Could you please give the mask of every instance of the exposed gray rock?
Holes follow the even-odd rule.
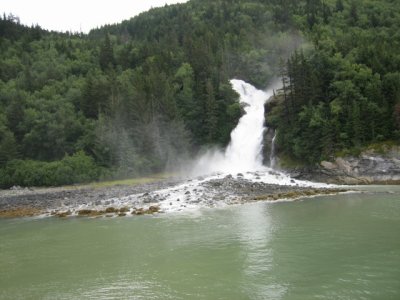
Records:
[[[319,166],[312,168],[300,168],[288,171],[292,177],[321,182],[345,184],[395,184],[400,183],[400,146],[394,146],[384,153],[377,153],[372,150],[365,151],[358,157],[351,156],[339,157],[332,161],[322,161]]]
[[[97,188],[86,186],[77,186],[73,188],[55,187],[57,188],[35,188],[31,189],[19,188],[7,190],[0,190],[0,210],[28,207],[34,207],[38,209],[49,210],[65,206],[77,206],[92,203],[98,205],[100,200],[100,205],[111,205],[115,203],[115,200],[110,198],[119,198],[128,196],[133,194],[146,193],[150,202],[154,200],[147,191],[157,190],[175,185],[183,181],[178,178],[172,178],[144,184],[128,186],[129,185]]]

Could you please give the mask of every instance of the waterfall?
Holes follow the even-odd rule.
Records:
[[[265,91],[259,90],[247,83],[241,80],[234,79],[230,81],[234,90],[240,95],[240,103],[244,104],[245,113],[239,121],[237,126],[231,133],[231,141],[224,153],[219,151],[210,151],[203,155],[196,163],[195,170],[199,173],[205,174],[216,172],[229,173],[253,171],[259,170],[263,168],[262,163],[262,154],[264,127],[264,104],[273,94],[273,89]]]
[[[161,189],[112,199],[113,203],[119,207],[130,206],[157,203],[163,212],[167,212],[196,209],[201,206],[212,207],[236,203],[240,203],[241,192],[247,193],[257,187],[254,183],[267,184],[301,186],[317,186],[314,183],[296,180],[281,172],[262,165],[262,153],[264,133],[264,104],[273,94],[273,90],[262,91],[241,80],[231,80],[232,87],[240,96],[240,101],[244,106],[245,113],[240,119],[236,127],[231,133],[231,140],[225,151],[217,150],[209,150],[192,164],[186,164],[184,168],[190,168],[189,172],[182,174],[190,177],[184,182]],[[274,150],[277,131],[275,131],[271,147],[272,151],[270,157],[272,168],[274,165],[275,159]],[[266,190],[271,187],[263,186]],[[102,205],[99,209],[103,210]]]
[[[231,132],[231,141],[226,150],[225,157],[229,168],[233,168],[242,171],[252,171],[262,168],[262,152],[264,129],[264,105],[267,99],[272,95],[272,91],[266,92],[257,89],[251,85],[241,80],[231,80],[232,87],[240,96],[240,102],[245,104],[245,113],[239,121],[238,126]]]

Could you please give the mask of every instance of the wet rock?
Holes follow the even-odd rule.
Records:
[[[17,208],[8,209],[4,210],[0,210],[0,217],[12,218],[21,217],[30,217],[39,215],[43,213],[42,211],[36,208],[28,207],[19,207]]]
[[[146,204],[154,202],[152,198],[150,197],[151,196],[147,197],[143,199],[143,203],[147,203]]]
[[[273,200],[275,201],[281,199],[295,199],[304,197],[308,197],[318,195],[325,195],[336,194],[338,193],[348,191],[344,189],[317,189],[301,188],[303,189],[288,191],[280,193],[261,195],[255,196],[257,197],[252,198],[252,200],[257,201],[269,200]]]
[[[201,202],[201,199],[199,198],[195,198],[197,199],[193,199],[188,202],[192,204],[197,204]]]
[[[78,212],[78,216],[81,216],[94,217],[102,215],[104,212],[105,211],[101,211],[86,209],[82,209],[84,210],[79,210]]]
[[[121,213],[125,213],[130,211],[129,207],[123,207],[119,209],[120,214]]]
[[[136,210],[132,211],[132,214],[139,215],[143,215],[145,213],[143,208],[137,208],[139,209],[134,209]]]
[[[158,206],[150,206],[148,210],[149,213],[155,213],[160,211],[160,207]]]
[[[115,213],[119,211],[115,208],[113,207],[107,207],[105,211],[107,213]]]
[[[73,213],[69,210],[65,212],[59,212],[54,215],[61,218],[65,218],[71,215]]]

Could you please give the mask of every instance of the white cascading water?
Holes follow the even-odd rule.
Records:
[[[225,152],[226,168],[224,171],[254,171],[262,168],[262,150],[264,131],[264,104],[272,95],[272,90],[264,92],[241,80],[230,80],[234,90],[240,94],[240,102],[248,105],[244,108],[246,113],[240,120],[237,126],[231,133],[231,141]]]
[[[258,90],[253,86],[241,80],[234,79],[230,81],[234,90],[240,95],[240,103],[244,104],[245,113],[241,118],[236,128],[231,133],[231,141],[223,154],[221,151],[209,151],[200,157],[193,168],[195,174],[228,173],[249,172],[263,169],[262,162],[262,150],[264,130],[264,103],[274,94],[272,89],[265,91]]]

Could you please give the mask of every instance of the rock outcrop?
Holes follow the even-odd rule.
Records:
[[[323,161],[315,168],[302,168],[289,171],[293,177],[322,182],[342,184],[400,184],[400,146],[394,146],[383,153],[379,153],[373,150],[367,150],[363,152],[357,157],[352,156],[338,157],[333,161]]]

